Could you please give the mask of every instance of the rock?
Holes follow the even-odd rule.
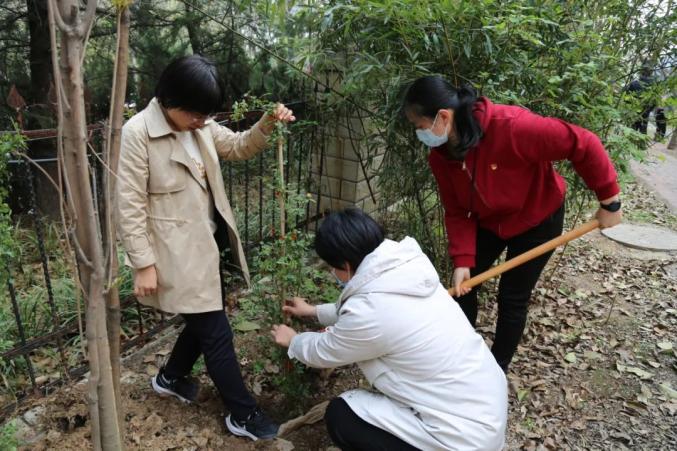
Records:
[[[292,442],[289,441],[284,439],[278,438],[274,440],[274,449],[277,451],[291,451],[295,449],[295,447]]]
[[[34,426],[38,426],[42,418],[46,411],[46,408],[43,406],[38,406],[26,412],[23,416],[24,421],[28,424]]]

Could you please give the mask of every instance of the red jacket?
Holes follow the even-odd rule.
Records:
[[[612,197],[620,192],[615,169],[599,138],[590,131],[557,119],[543,117],[521,107],[495,104],[483,97],[476,103],[474,113],[483,131],[483,136],[477,145],[467,153],[464,161],[454,161],[445,157],[445,147],[433,148],[429,157],[429,164],[437,181],[445,212],[445,221],[450,254],[456,267],[474,267],[475,261],[477,226],[487,229],[504,239],[513,237],[537,225],[562,206],[566,189],[566,182],[553,168],[552,161],[567,159],[572,162],[575,170],[600,201]],[[474,185],[471,181],[474,171]]]

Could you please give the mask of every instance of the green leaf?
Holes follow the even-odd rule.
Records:
[[[577,359],[576,355],[574,352],[570,352],[566,354],[564,358],[567,362],[572,363],[576,363]]]
[[[260,325],[250,321],[244,320],[235,324],[234,327],[237,331],[243,332],[247,332],[260,329]]]
[[[520,402],[528,395],[529,391],[530,390],[524,389],[519,389],[517,393],[517,398]]]

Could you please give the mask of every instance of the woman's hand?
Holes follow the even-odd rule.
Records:
[[[599,222],[601,229],[612,227],[620,223],[622,219],[622,208],[615,212],[611,212],[600,207],[596,213],[595,217]],[[605,204],[605,205],[619,200],[619,196],[614,196],[614,197],[607,199],[601,201],[600,203]]]
[[[136,270],[134,278],[134,295],[138,297],[146,297],[155,294],[157,290],[157,273],[154,265],[147,266],[149,267]]]
[[[291,299],[286,301],[286,305],[284,305],[282,309],[284,313],[290,314],[294,316],[301,317],[317,317],[317,308],[307,303],[306,299],[299,297],[295,297]]]
[[[454,287],[457,296],[461,296],[467,294],[472,290],[469,288],[461,287],[462,282],[470,279],[470,269],[467,267],[459,267],[455,268],[452,276],[452,283]]]
[[[265,113],[263,117],[264,119],[262,126],[264,133],[268,134],[272,133],[274,126],[275,122],[282,122],[286,123],[295,121],[296,119],[294,115],[293,116],[293,111],[282,104],[277,104],[274,113],[272,114]]]
[[[271,330],[271,334],[275,342],[280,346],[285,347],[289,347],[291,341],[297,334],[293,329],[285,325],[274,325]]]

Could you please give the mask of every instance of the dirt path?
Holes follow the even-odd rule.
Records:
[[[673,213],[677,214],[677,150],[668,150],[665,143],[656,143],[648,149],[646,161],[642,163],[633,161],[631,164],[632,171],[641,183],[656,194],[656,196],[668,205]]]

